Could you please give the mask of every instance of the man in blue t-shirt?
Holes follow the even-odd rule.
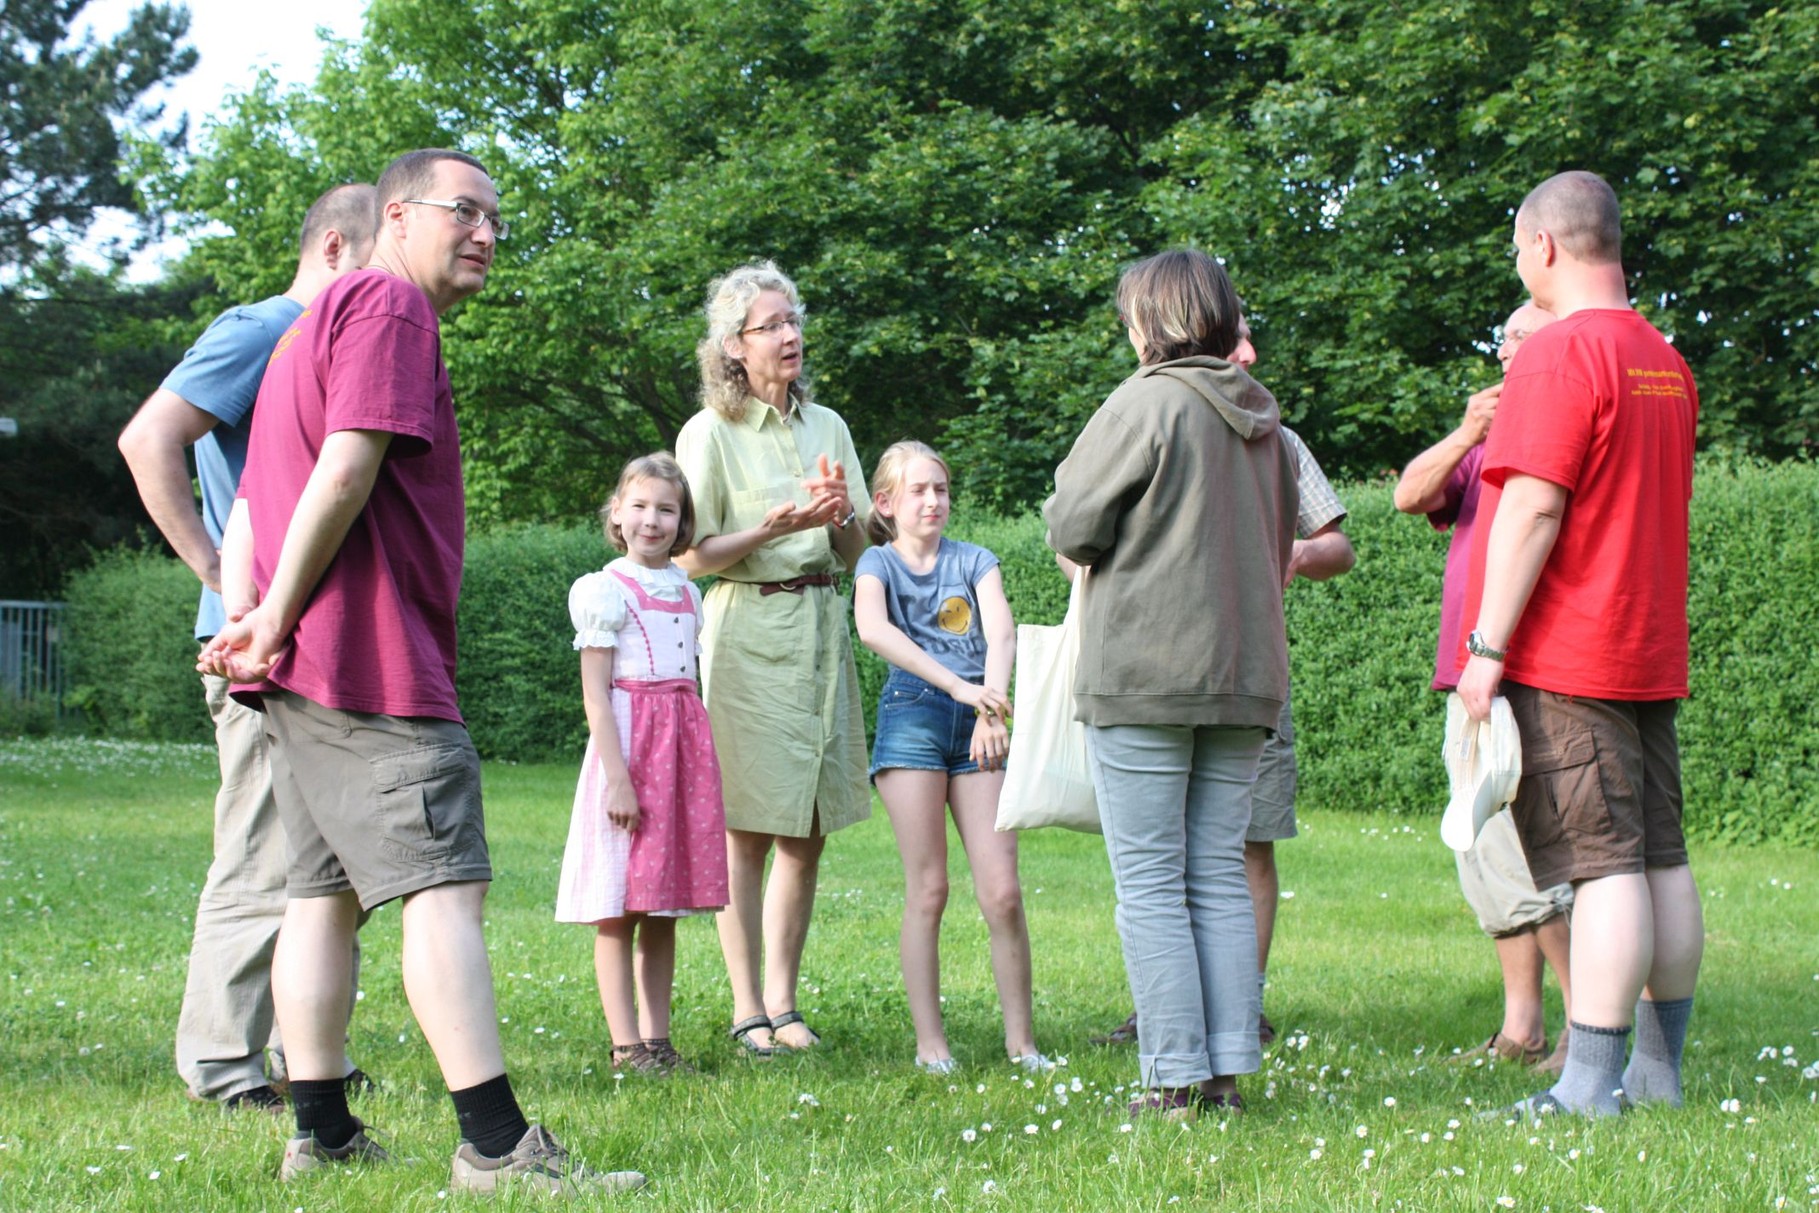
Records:
[[[172,548],[203,583],[194,636],[204,642],[252,603],[223,603],[219,549],[244,465],[254,403],[273,349],[318,293],[339,276],[364,267],[375,243],[378,219],[374,187],[355,183],[330,189],[311,206],[302,223],[298,269],[289,290],[257,303],[227,310],[214,321],[125,427],[118,441],[148,513]],[[282,1055],[275,1029],[271,989],[271,957],[286,905],[287,843],[272,799],[271,778],[258,713],[229,699],[226,679],[203,676],[204,691],[215,725],[222,780],[215,807],[214,858],[198,905],[186,988],[178,1023],[175,1060],[192,1097],[237,1107],[281,1112]],[[192,446],[201,492],[199,514],[185,451]]]

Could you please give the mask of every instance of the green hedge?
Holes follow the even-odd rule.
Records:
[[[200,583],[183,563],[153,551],[121,547],[102,553],[91,567],[72,575],[65,590],[66,706],[78,709],[91,732],[143,739],[208,742],[214,735],[195,663],[197,646],[193,638]]]
[[[478,748],[484,757],[523,760],[580,760],[588,734],[566,597],[574,580],[615,557],[597,524],[580,527],[527,526],[469,538],[459,613],[458,698]]]
[[[1819,627],[1819,467],[1802,463],[1762,466],[1704,460],[1696,478],[1692,559],[1692,696],[1680,715],[1688,826],[1701,837],[1819,845],[1819,720],[1808,648]],[[1328,583],[1297,583],[1287,598],[1301,751],[1301,797],[1309,808],[1372,808],[1418,815],[1437,813],[1446,791],[1439,755],[1443,700],[1429,690],[1446,537],[1392,509],[1388,484],[1342,486],[1359,565],[1350,575]],[[565,595],[574,578],[603,564],[610,554],[596,525],[524,527],[471,539],[461,610],[460,698],[481,752],[490,758],[577,761],[586,737]],[[190,667],[194,581],[177,562],[140,553],[116,551],[69,587],[72,696],[98,730],[131,736],[205,739],[208,725]],[[962,507],[952,532],[998,553],[1012,609],[1021,622],[1057,622],[1068,590],[1043,543],[1039,517],[997,519]],[[855,644],[866,703],[874,703],[885,672],[882,663]]]

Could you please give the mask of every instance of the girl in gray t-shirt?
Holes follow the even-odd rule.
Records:
[[[874,468],[871,534],[876,545],[863,554],[855,570],[854,616],[861,642],[891,664],[890,675],[880,696],[871,773],[892,824],[905,869],[906,905],[900,940],[901,963],[917,1042],[917,1064],[927,1072],[946,1075],[957,1068],[945,1035],[940,1006],[937,938],[947,890],[946,811],[950,809],[970,863],[977,897],[988,926],[994,975],[1004,1016],[1006,1049],[1014,1063],[1035,1072],[1054,1068],[1032,1039],[1030,946],[1017,871],[1017,835],[994,830],[1008,747],[1009,687],[1016,633],[996,557],[986,549],[943,537],[950,507],[948,466],[932,449],[918,442],[899,442],[886,450]]]

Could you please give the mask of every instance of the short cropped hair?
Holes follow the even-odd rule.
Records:
[[[739,336],[752,306],[761,292],[771,290],[784,294],[799,317],[806,316],[796,284],[770,260],[762,260],[738,267],[709,284],[705,308],[708,330],[696,349],[701,378],[701,405],[731,422],[743,419],[751,387],[742,363],[726,354],[726,343]],[[789,398],[799,404],[810,401],[810,388],[806,377],[800,376],[788,387]]]
[[[695,530],[695,509],[687,478],[675,457],[669,451],[660,451],[632,459],[625,465],[613,494],[599,513],[607,540],[618,551],[625,552],[629,549],[621,528],[611,518],[612,507],[627,491],[632,483],[641,479],[656,480],[672,484],[677,488],[680,504],[677,534],[670,550],[672,557],[686,552],[692,544]]]
[[[450,149],[421,149],[400,155],[384,171],[377,182],[378,208],[381,212],[392,202],[420,196],[433,187],[436,163],[453,160],[471,166],[491,176],[483,163],[471,155]]]
[[[1580,262],[1592,264],[1620,263],[1622,238],[1620,208],[1614,189],[1597,174],[1586,171],[1566,171],[1549,178],[1529,193],[1518,210],[1516,223],[1528,232],[1546,230],[1562,250]]]
[[[334,187],[322,194],[307,211],[300,228],[299,249],[304,256],[330,230],[339,231],[347,241],[357,245],[370,245],[376,237],[380,221],[376,187],[363,183],[352,183]]]
[[[1142,346],[1141,363],[1147,365],[1194,356],[1228,358],[1240,345],[1241,304],[1222,267],[1214,259],[1197,250],[1185,249],[1163,252],[1128,267],[1120,277],[1116,292],[1116,305],[1121,322],[1135,331]]]

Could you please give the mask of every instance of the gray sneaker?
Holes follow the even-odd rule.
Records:
[[[596,1172],[578,1162],[541,1125],[532,1124],[509,1156],[494,1159],[482,1155],[471,1143],[463,1142],[455,1153],[451,1166],[450,1191],[488,1194],[507,1187],[520,1187],[544,1194],[567,1197],[589,1193],[613,1193],[633,1190],[645,1186],[647,1177],[637,1171]]]
[[[287,1182],[312,1172],[347,1163],[382,1163],[390,1160],[390,1154],[369,1136],[363,1123],[356,1121],[359,1126],[354,1136],[341,1148],[329,1148],[311,1135],[290,1138],[286,1143],[279,1174],[280,1179]]]

